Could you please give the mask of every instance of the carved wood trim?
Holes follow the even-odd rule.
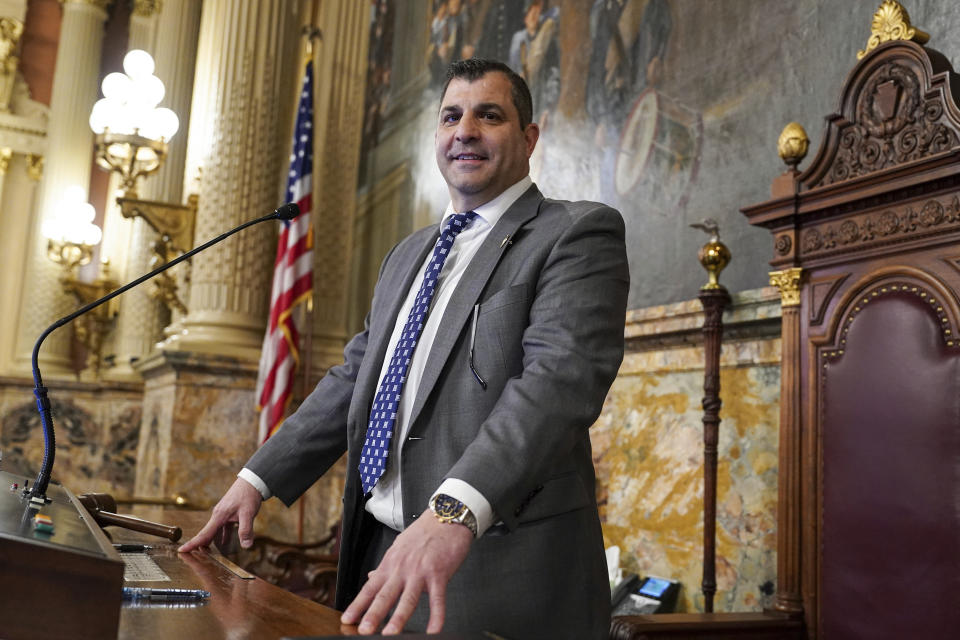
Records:
[[[839,288],[849,275],[848,273],[842,275],[816,278],[810,281],[810,291],[809,324],[813,326],[820,325],[823,321],[827,307]]]
[[[940,235],[960,231],[960,197],[954,195],[950,198],[930,198],[923,202],[917,201],[849,217],[842,220],[832,220],[806,227],[800,234],[799,252],[803,260],[839,254],[847,256],[851,253],[912,241],[934,235]]]
[[[949,89],[953,68],[942,56],[911,42],[897,42],[880,46],[856,66],[842,92],[841,112],[828,117],[826,135],[816,158],[799,179],[807,191],[923,159],[951,149],[960,142],[960,114]]]
[[[904,293],[918,297],[929,306],[938,319],[945,345],[951,348],[960,348],[960,336],[957,329],[960,324],[960,304],[948,287],[935,276],[917,268],[902,266],[890,266],[873,272],[850,287],[843,295],[832,318],[827,332],[822,336],[810,339],[817,352],[817,366],[822,369],[823,357],[830,361],[840,358],[843,354],[846,336],[859,313],[869,304],[886,295]]]

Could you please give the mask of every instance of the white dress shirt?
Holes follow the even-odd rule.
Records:
[[[442,268],[426,320],[408,369],[407,379],[400,397],[386,469],[374,488],[364,508],[380,522],[398,531],[402,530],[404,522],[401,483],[399,471],[401,452],[398,444],[404,441],[409,430],[409,418],[424,369],[446,307],[464,272],[481,245],[502,215],[533,183],[528,175],[507,189],[494,199],[472,210],[478,215],[471,224],[457,236]],[[495,516],[489,502],[480,492],[464,481],[448,477],[433,494],[444,493],[462,501],[476,515],[479,536],[494,523]],[[389,361],[422,282],[424,273],[432,255],[427,254],[399,312],[378,380],[377,389],[389,366]],[[237,475],[255,486],[266,500],[272,495],[265,483],[249,469],[244,468]],[[444,215],[440,226],[455,212],[451,202]],[[427,506],[414,507],[417,514]]]

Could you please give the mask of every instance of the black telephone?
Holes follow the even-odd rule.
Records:
[[[612,593],[613,615],[643,615],[655,613],[668,613],[673,611],[676,605],[680,587],[680,583],[666,579],[652,576],[641,579],[636,574],[632,574],[622,580]]]

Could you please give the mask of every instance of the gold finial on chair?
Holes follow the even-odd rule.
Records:
[[[865,49],[857,52],[857,60],[862,59],[868,52],[885,42],[899,40],[913,40],[920,44],[926,43],[929,39],[929,34],[913,27],[906,9],[897,0],[884,0],[872,18],[871,34]]]
[[[731,254],[729,250],[719,239],[719,231],[717,222],[709,217],[701,223],[694,223],[689,226],[702,230],[710,235],[710,240],[698,250],[698,258],[703,267],[707,270],[709,278],[708,283],[701,287],[701,291],[706,290],[725,289],[718,281],[719,274],[729,263],[731,259]]]
[[[809,139],[805,130],[799,123],[791,122],[785,126],[778,139],[777,147],[779,155],[791,170],[796,170],[797,165],[801,162],[807,153],[809,145]]]

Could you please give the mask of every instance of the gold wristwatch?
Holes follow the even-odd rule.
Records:
[[[468,507],[462,502],[451,496],[442,493],[434,496],[429,503],[429,507],[439,521],[445,523],[457,523],[465,525],[471,532],[475,538],[478,532],[478,526],[476,517]]]

